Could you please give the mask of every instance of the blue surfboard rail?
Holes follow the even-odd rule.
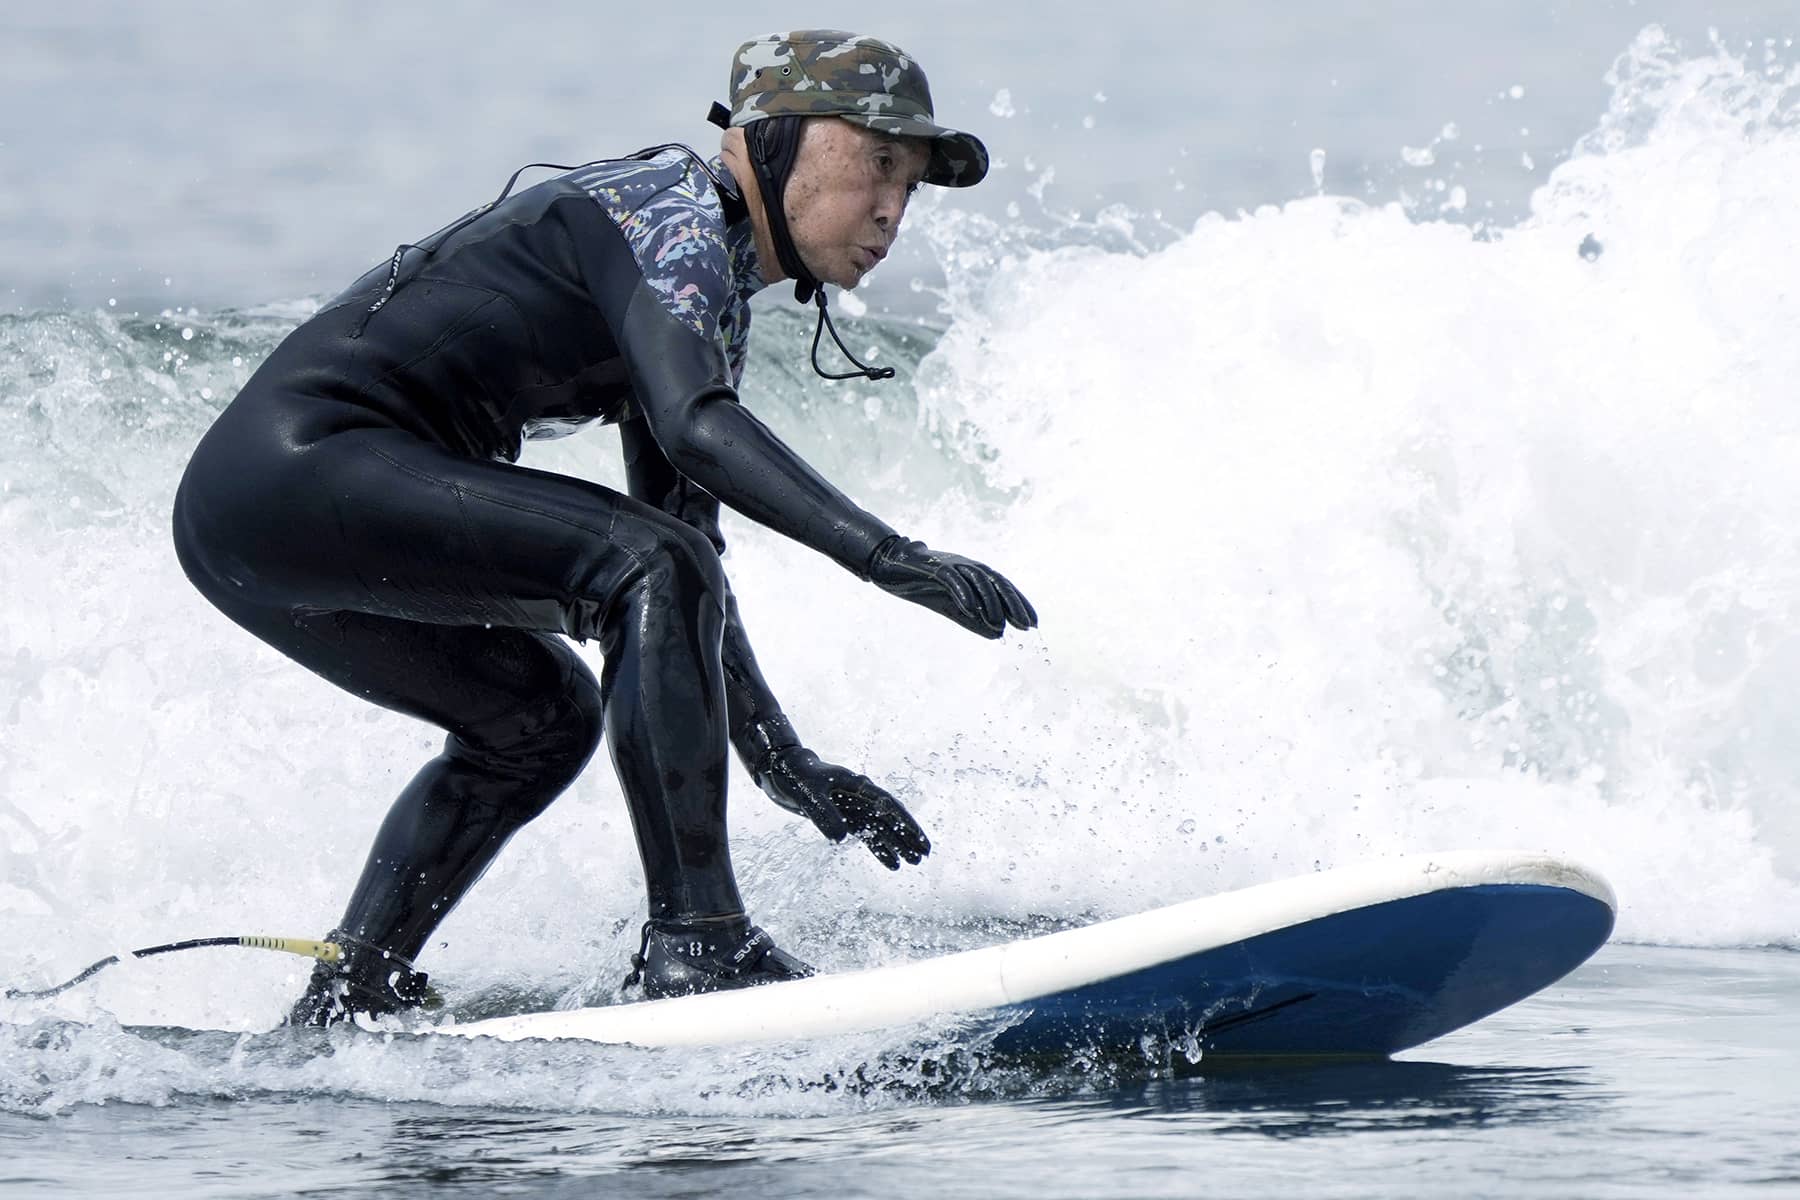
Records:
[[[1567,888],[1535,884],[1488,884],[1450,888],[1324,916],[1017,1005],[999,1014],[1010,1022],[992,1042],[996,1053],[1024,1056],[1114,1053],[1139,1049],[1146,1038],[1196,1050],[1205,1058],[1343,1056],[1381,1058],[1458,1029],[1545,988],[1570,972],[1603,944],[1614,926],[1614,909],[1599,898]]]

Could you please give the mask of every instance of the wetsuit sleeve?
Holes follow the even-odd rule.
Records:
[[[874,549],[894,531],[837,490],[738,402],[721,340],[703,338],[668,311],[655,292],[641,283],[632,293],[614,329],[639,410],[653,439],[677,472],[740,513],[823,554],[866,580]]]
[[[723,555],[725,544],[719,524],[719,501],[680,474],[662,451],[642,418],[635,417],[620,423],[619,428],[629,494],[705,534],[717,552]]]
[[[754,771],[772,746],[784,741],[780,732],[785,730],[794,745],[798,742],[778,702],[761,673],[745,631],[735,598],[727,586],[722,654],[727,699],[730,740],[748,770]],[[680,475],[655,443],[643,421],[635,419],[620,424],[629,494],[703,532],[721,553],[725,545],[719,527],[719,502]]]

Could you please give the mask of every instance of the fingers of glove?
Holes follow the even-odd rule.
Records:
[[[971,612],[960,609],[946,607],[934,609],[962,627],[989,640],[996,640],[1002,637],[1004,626],[997,626],[989,624],[979,611]]]
[[[973,632],[990,639],[1000,638],[1003,628],[988,624],[966,581],[954,569],[947,569],[930,586],[913,589],[890,589],[894,594],[918,604]]]
[[[1034,608],[1019,590],[1004,577],[995,572],[992,579],[1005,607],[1007,620],[1021,630],[1035,628],[1038,623],[1038,616]]]
[[[981,611],[980,602],[970,583],[955,565],[946,565],[934,572],[933,580],[946,594],[958,613],[962,614],[964,618],[978,618]]]
[[[1001,637],[1004,626],[992,624],[988,621],[966,580],[956,570],[946,570],[945,577],[956,581],[955,589],[947,585],[934,588],[930,596],[911,596],[907,597],[964,628],[991,640]]]
[[[959,565],[958,571],[968,583],[978,599],[980,615],[989,627],[1003,631],[1005,624],[1005,613],[1001,598],[994,584],[995,573],[982,564],[970,562]]]
[[[883,866],[892,871],[897,871],[900,866],[900,858],[895,848],[885,840],[874,830],[863,830],[856,835]]]
[[[930,841],[922,829],[904,808],[896,804],[885,816],[888,840],[899,856],[909,863],[918,864],[930,853]]]
[[[837,798],[853,830],[891,868],[897,868],[899,857],[910,863],[919,863],[930,850],[929,839],[913,817],[898,800],[863,776],[853,776],[842,783]],[[888,862],[890,855],[897,855],[896,861]]]

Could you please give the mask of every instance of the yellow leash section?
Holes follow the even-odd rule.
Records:
[[[333,942],[303,939],[262,936],[243,936],[236,939],[237,944],[245,947],[283,952],[327,962],[337,962],[343,959],[342,947]]]
[[[325,962],[337,962],[343,958],[343,949],[338,943],[320,940],[251,935],[193,939],[130,951],[128,957],[139,958],[197,948],[219,946],[240,946],[288,953]],[[121,961],[120,956],[114,955],[94,963],[66,982],[47,989],[35,990],[8,988],[4,993],[5,999],[43,999],[59,994],[83,982],[104,969]]]

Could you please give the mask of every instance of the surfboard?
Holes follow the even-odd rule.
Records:
[[[1190,1058],[1386,1056],[1444,1035],[1529,996],[1573,971],[1606,941],[1615,921],[1615,896],[1600,875],[1571,861],[1534,853],[1467,851],[1369,862],[1218,894],[1069,930],[898,965],[822,976],[730,992],[496,1018],[436,1027],[433,1035],[506,1039],[568,1039],[656,1047],[775,1043],[890,1029],[901,1046],[908,1029],[954,1017],[979,1023],[995,1053],[1028,1057],[1132,1052],[1156,1043],[1186,1048]]]

